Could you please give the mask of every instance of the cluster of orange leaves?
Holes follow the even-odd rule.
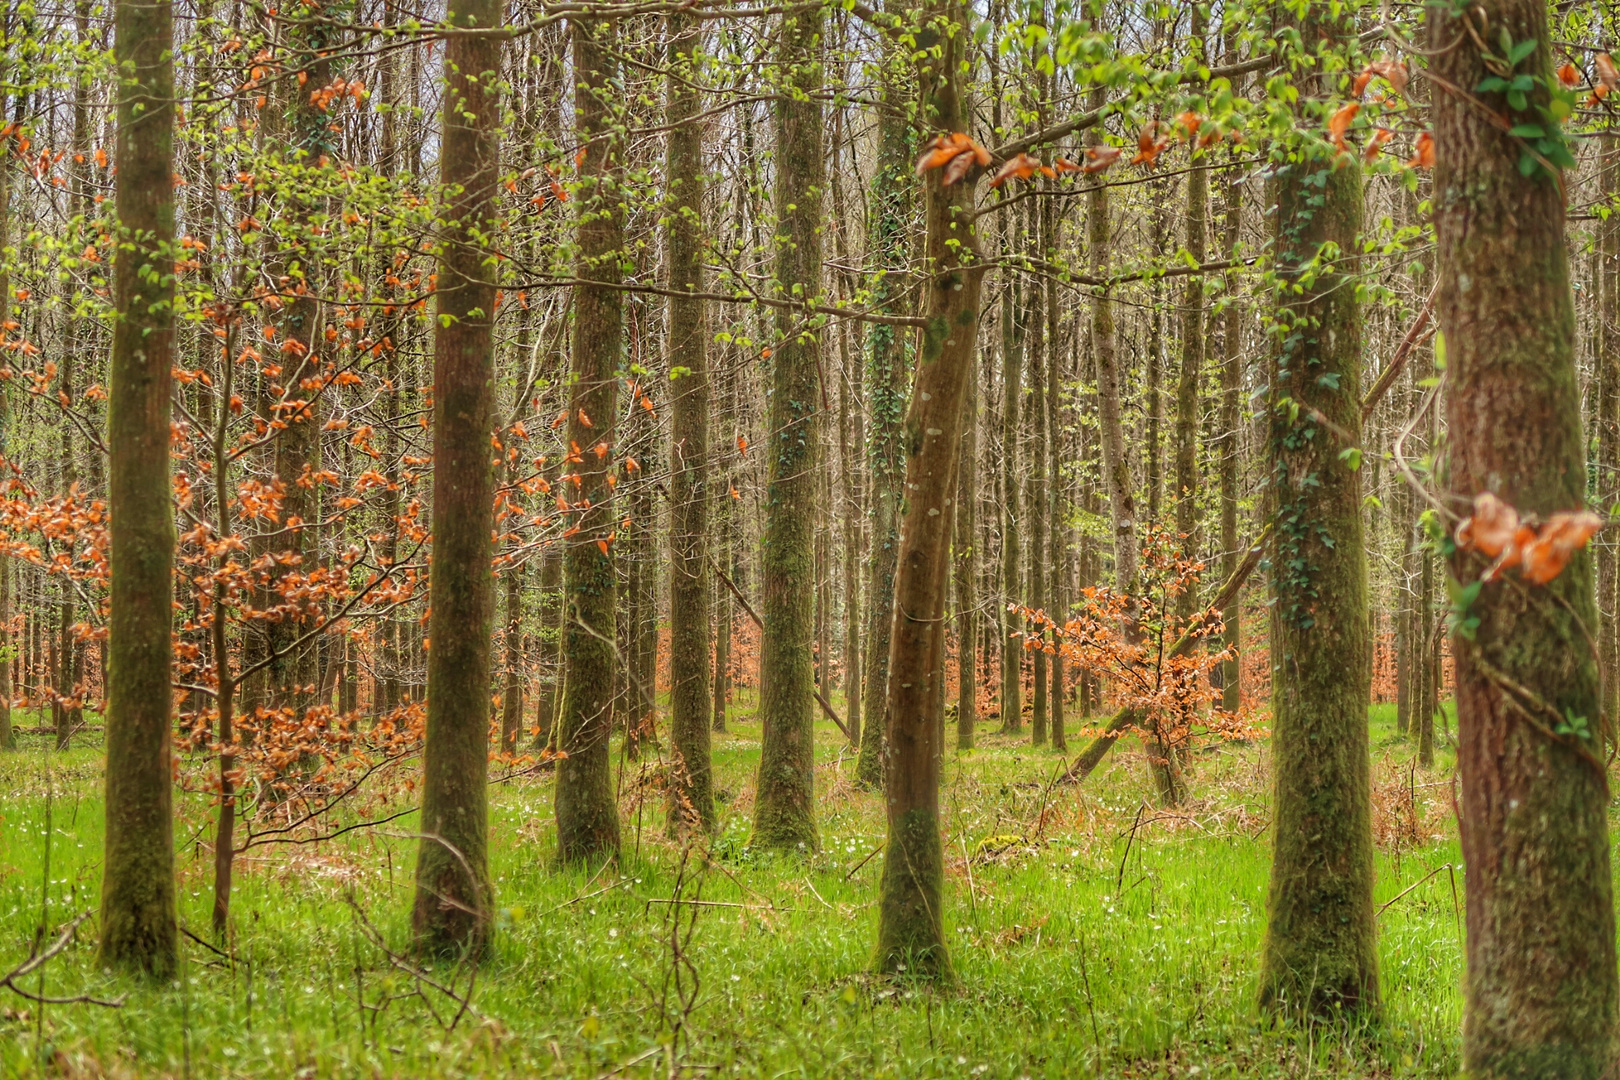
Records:
[[[1484,491],[1474,498],[1474,513],[1456,526],[1455,539],[1459,548],[1478,552],[1495,560],[1481,575],[1480,580],[1486,582],[1497,581],[1509,568],[1518,567],[1523,579],[1538,585],[1545,585],[1558,577],[1574,556],[1605,523],[1600,516],[1589,511],[1553,513],[1539,528],[1523,518],[1516,509],[1492,493]]]
[[[1352,84],[1353,100],[1334,112],[1328,122],[1329,135],[1339,153],[1347,154],[1352,150],[1346,137],[1352,123],[1361,110],[1368,90],[1374,79],[1382,79],[1397,96],[1405,91],[1410,79],[1408,69],[1399,61],[1385,59],[1371,62],[1357,75]],[[1431,168],[1434,163],[1434,141],[1430,132],[1421,132],[1415,141],[1413,156],[1405,163],[1412,168]],[[1361,152],[1364,161],[1371,163],[1382,153],[1384,147],[1393,137],[1393,132],[1384,126],[1373,130]],[[1373,100],[1380,103],[1387,99],[1381,95]]]
[[[1105,681],[1115,704],[1136,714],[1138,725],[1164,748],[1186,747],[1199,735],[1246,739],[1254,734],[1253,714],[1247,709],[1232,713],[1215,706],[1221,695],[1210,676],[1218,666],[1236,655],[1231,648],[1213,649],[1204,643],[1218,641],[1225,627],[1217,611],[1209,608],[1185,619],[1174,614],[1178,599],[1198,582],[1204,564],[1184,556],[1179,539],[1160,526],[1146,530],[1141,562],[1143,583],[1135,597],[1103,585],[1083,588],[1078,612],[1059,625],[1042,610],[1012,606],[1032,627],[1025,637],[1025,647],[1060,655],[1070,664]],[[1170,653],[1172,645],[1188,632],[1198,643],[1178,655]]]
[[[1592,91],[1585,103],[1588,107],[1597,106],[1620,86],[1620,74],[1611,56],[1607,53],[1600,53],[1595,60],[1596,81],[1592,84]],[[1584,75],[1573,63],[1566,63],[1556,72],[1560,82],[1566,87],[1572,89],[1580,84]]]

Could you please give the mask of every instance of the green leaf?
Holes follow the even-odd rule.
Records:
[[[1510,135],[1521,138],[1543,138],[1547,134],[1544,128],[1540,125],[1532,123],[1520,123],[1510,129]]]
[[[1434,338],[1434,356],[1436,369],[1443,372],[1446,368],[1447,362],[1447,345],[1444,331],[1437,331]]]
[[[1338,456],[1340,461],[1345,461],[1350,471],[1359,471],[1362,463],[1362,449],[1355,447],[1350,447],[1341,451]]]
[[[1539,162],[1530,153],[1526,152],[1520,156],[1518,163],[1518,170],[1521,175],[1527,177],[1533,176],[1539,167]]]
[[[1508,54],[1508,59],[1511,64],[1516,65],[1534,52],[1537,44],[1535,38],[1528,38],[1513,45]]]

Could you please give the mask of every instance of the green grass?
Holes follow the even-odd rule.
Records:
[[[743,719],[715,743],[724,827],[711,868],[690,868],[683,895],[726,906],[680,907],[695,917],[686,954],[699,985],[676,1055],[691,1077],[1138,1077],[1453,1076],[1458,1068],[1461,941],[1448,864],[1459,861],[1449,807],[1450,750],[1431,774],[1409,768],[1412,746],[1394,738],[1391,708],[1372,711],[1375,787],[1381,833],[1379,902],[1423,881],[1379,916],[1385,1014],[1362,1030],[1282,1030],[1258,1015],[1252,1001],[1269,861],[1268,768],[1264,743],[1220,745],[1192,763],[1193,808],[1174,816],[1152,809],[1141,752],[1125,745],[1081,788],[1050,788],[1060,758],[981,730],[981,749],[947,761],[948,931],[959,982],[940,992],[868,977],[880,856],[859,865],[883,839],[881,800],[850,785],[854,758],[831,725],[820,725],[818,788],[823,853],[809,860],[758,861],[745,850],[759,726]],[[123,1009],[34,1005],[0,991],[0,1075],[230,1077],[602,1076],[635,1059],[616,1076],[670,1076],[669,1035],[682,1010],[665,992],[671,961],[671,898],[680,854],[663,837],[662,803],[624,796],[625,856],[616,872],[554,871],[550,776],[533,776],[492,786],[492,865],[501,913],[496,955],[477,976],[468,1012],[448,1031],[457,1004],[392,966],[362,935],[350,894],[396,949],[405,941],[414,848],[412,817],[317,845],[256,848],[239,877],[229,961],[185,938],[183,975],[168,988],[120,982],[93,970],[94,923],[45,971],[45,993],[124,995]],[[32,735],[0,764],[0,971],[23,959],[42,919],[52,928],[96,904],[101,847],[100,756],[91,736],[63,756]],[[182,925],[205,937],[211,905],[206,795],[177,800]],[[637,791],[638,765],[628,765],[622,790]],[[1416,794],[1417,818],[1401,809],[1403,791]],[[468,977],[440,966],[439,980]]]

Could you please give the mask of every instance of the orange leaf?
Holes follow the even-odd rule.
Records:
[[[1409,82],[1409,74],[1404,64],[1391,60],[1383,60],[1369,63],[1363,74],[1371,74],[1383,78],[1396,93],[1402,93]]]
[[[1345,134],[1361,107],[1360,102],[1352,102],[1337,110],[1330,119],[1328,127],[1333,141],[1340,152],[1348,152],[1348,147],[1345,140]]]
[[[606,556],[609,554],[609,540],[605,539],[599,539],[595,542],[603,555]]]
[[[1088,174],[1093,174],[1105,172],[1121,158],[1123,152],[1120,148],[1106,145],[1096,145],[1088,148],[1086,152],[1087,164],[1082,167],[1082,171]]]
[[[1082,167],[1070,161],[1064,157],[1058,157],[1053,164],[1053,168],[1057,173],[1062,174],[1078,172],[1082,172]]]
[[[915,166],[916,175],[920,177],[930,170],[943,167],[970,149],[972,141],[966,134],[961,132],[937,136],[924,145],[923,150]]]
[[[1428,131],[1419,135],[1415,145],[1415,154],[1407,163],[1408,167],[1423,168],[1432,168],[1435,163],[1435,150],[1433,137]]]
[[[1595,64],[1599,81],[1607,90],[1614,90],[1620,82],[1620,73],[1609,54],[1603,53],[1596,57]]]
[[[1551,516],[1534,541],[1524,546],[1522,556],[1523,576],[1535,584],[1546,584],[1556,578],[1568,564],[1574,553],[1584,548],[1589,540],[1603,526],[1603,519],[1593,512],[1558,512]]]
[[[1177,117],[1177,121],[1183,128],[1189,138],[1196,135],[1203,122],[1203,118],[1198,113],[1189,110],[1184,112]]]
[[[1131,160],[1131,165],[1144,165],[1150,168],[1154,165],[1158,156],[1169,144],[1169,139],[1158,138],[1159,122],[1154,121],[1146,125],[1139,134],[1137,154]]]
[[[1015,178],[1023,180],[1029,180],[1036,170],[1042,168],[1040,161],[1028,153],[1020,153],[1007,161],[992,177],[988,184],[992,188],[998,188],[1009,179]]]
[[[748,446],[748,439],[743,435],[739,434],[736,438],[736,443],[739,453],[745,454]]]
[[[1581,82],[1581,72],[1571,63],[1567,63],[1558,69],[1557,75],[1561,83],[1567,88],[1573,88]]]
[[[1484,491],[1475,497],[1473,515],[1461,522],[1456,531],[1456,541],[1460,548],[1477,550],[1492,558],[1498,557],[1511,545],[1520,525],[1519,515],[1515,509],[1492,493]]]
[[[585,427],[593,427],[594,425],[586,412],[580,407],[577,412],[577,416],[580,423]]]
[[[94,159],[97,165],[102,168],[106,168],[108,164],[108,156],[106,150],[98,147],[95,151],[94,155]]]
[[[1385,128],[1377,128],[1369,139],[1363,151],[1362,158],[1367,162],[1371,162],[1378,157],[1384,144],[1392,137],[1393,132]]]
[[[1372,72],[1369,70],[1364,70],[1357,75],[1352,84],[1352,96],[1359,99],[1364,95],[1366,89],[1372,78]]]

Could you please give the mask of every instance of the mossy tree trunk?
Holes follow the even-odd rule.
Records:
[[[116,321],[113,332],[108,423],[110,540],[110,601],[107,684],[104,859],[102,874],[98,965],[167,980],[178,964],[171,772],[172,573],[175,541],[170,485],[170,403],[173,356],[173,278],[164,270],[174,264],[173,139],[174,120],[173,9],[169,0],[119,0],[115,7],[115,56],[118,73],[116,209],[119,235],[115,272]]]
[[[913,399],[906,421],[906,499],[895,593],[896,613],[891,644],[885,793],[888,826],[879,907],[878,970],[926,978],[949,979],[951,967],[944,934],[943,856],[939,810],[948,566],[967,389],[976,345],[983,266],[979,264],[973,227],[974,183],[966,181],[944,188],[942,169],[927,173],[925,217],[926,312]],[[955,132],[964,129],[964,110],[956,80],[966,29],[963,9],[953,0],[939,0],[921,34],[939,55],[922,73],[920,96],[926,121],[934,131]]]
[[[871,423],[868,440],[870,543],[861,746],[856,768],[857,781],[868,786],[881,786],[894,582],[898,557],[900,512],[905,464],[902,431],[907,405],[909,347],[902,327],[879,323],[868,328],[866,385]],[[905,307],[904,276],[911,264],[910,240],[913,205],[911,167],[912,138],[905,114],[904,52],[885,35],[884,89],[885,105],[878,115],[876,172],[870,186],[867,245],[869,260],[876,260],[879,272],[871,284],[873,310],[897,315]],[[906,0],[889,0],[884,13],[901,18],[910,12]]]
[[[1592,559],[1582,552],[1547,586],[1532,585],[1514,574],[1484,587],[1467,610],[1473,637],[1455,636],[1462,851],[1468,871],[1463,1067],[1482,1080],[1528,1077],[1594,1078],[1614,1073],[1617,988],[1616,944],[1597,660],[1591,643],[1596,621]],[[1457,506],[1488,490],[1527,516],[1582,509],[1586,490],[1586,464],[1575,356],[1575,321],[1560,184],[1540,170],[1528,178],[1519,171],[1524,144],[1492,126],[1492,114],[1508,115],[1514,124],[1538,121],[1553,63],[1545,4],[1535,0],[1483,0],[1467,9],[1490,26],[1492,48],[1500,35],[1536,46],[1517,69],[1538,78],[1529,110],[1515,112],[1499,94],[1480,92],[1483,109],[1452,94],[1435,94],[1435,218],[1439,263],[1438,318],[1447,345],[1449,485]],[[1429,12],[1431,41],[1458,43],[1430,62],[1451,84],[1474,88],[1489,74],[1479,46],[1457,17],[1437,7]],[[1450,558],[1449,572],[1461,581],[1477,580],[1486,563],[1478,554],[1460,551]],[[1556,733],[1558,718],[1589,735]]]
[[[412,928],[417,950],[430,955],[481,955],[490,944],[492,893],[487,856],[487,768],[494,606],[492,569],[494,476],[490,450],[494,432],[495,203],[499,168],[501,39],[491,34],[458,34],[447,39],[441,182],[447,193],[445,236],[440,254],[434,346],[433,541],[427,669],[427,723],[423,755],[422,838],[418,854]],[[501,0],[451,0],[446,21],[461,29],[494,30],[502,24]]]
[[[712,575],[709,566],[710,440],[706,302],[700,299],[672,295],[669,305],[669,363],[672,407],[670,560],[671,682],[671,745],[669,785],[669,826],[674,833],[696,828],[710,833],[716,824],[711,775],[709,662],[710,656]],[[701,292],[704,285],[703,172],[702,95],[696,86],[696,54],[701,41],[700,23],[686,14],[671,14],[666,22],[672,62],[679,76],[670,78],[666,117],[671,126],[667,150],[669,288]]]
[[[572,350],[571,390],[567,426],[573,480],[561,484],[579,531],[570,540],[564,555],[563,624],[564,695],[558,723],[558,749],[567,755],[558,762],[556,804],[559,862],[568,863],[617,856],[620,832],[610,768],[616,629],[616,575],[612,544],[598,545],[614,531],[611,472],[623,330],[621,294],[614,286],[623,278],[623,232],[620,181],[620,145],[609,103],[618,92],[613,68],[614,22],[583,17],[571,21],[577,139],[584,151],[575,203],[578,238]],[[599,444],[608,448],[601,456],[593,451]]]
[[[1269,406],[1272,499],[1277,521],[1272,557],[1273,757],[1274,789],[1273,855],[1260,980],[1260,1002],[1267,1009],[1312,1016],[1335,1009],[1376,1011],[1379,995],[1373,889],[1368,728],[1370,676],[1367,584],[1359,472],[1339,452],[1360,442],[1361,321],[1350,266],[1340,261],[1357,253],[1364,203],[1359,166],[1328,148],[1301,142],[1277,177],[1276,248],[1278,345]],[[1350,31],[1328,15],[1328,3],[1308,4],[1299,26],[1305,51],[1345,47]],[[1312,109],[1333,88],[1306,85],[1301,109]]]
[[[768,422],[769,471],[761,562],[763,612],[761,724],[763,729],[752,844],[766,850],[813,851],[817,846],[814,794],[813,668],[814,534],[819,520],[818,489],[820,329],[813,315],[777,308]],[[780,95],[777,104],[775,215],[777,219],[776,286],[784,299],[810,301],[819,293],[822,262],[823,125],[821,104],[823,11],[816,9],[784,15],[779,48]]]

